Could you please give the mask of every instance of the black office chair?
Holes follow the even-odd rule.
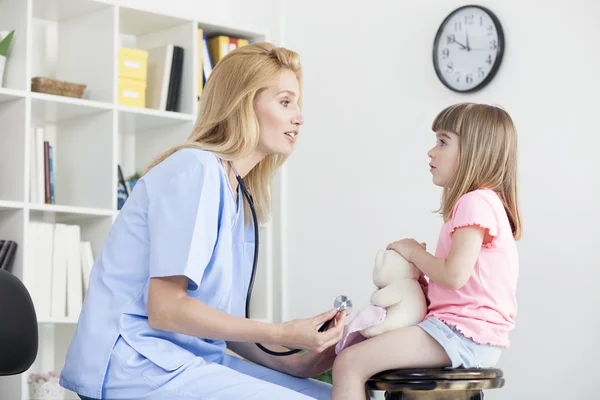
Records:
[[[23,283],[15,276],[5,270],[0,269],[0,376],[15,375],[25,372],[35,361],[38,349],[38,331],[37,320],[33,303],[30,295]]]

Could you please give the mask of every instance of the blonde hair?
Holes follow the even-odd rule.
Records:
[[[301,105],[302,80],[302,71],[299,56],[296,52],[267,43],[255,43],[238,48],[229,53],[217,63],[207,81],[200,99],[198,117],[192,132],[184,143],[173,147],[154,159],[146,169],[145,173],[175,152],[183,148],[197,148],[213,152],[223,160],[234,161],[248,155],[257,147],[259,140],[259,126],[253,103],[258,93],[278,82],[282,70],[291,70],[297,77],[300,89],[298,104]],[[271,211],[270,185],[274,175],[287,157],[271,154],[263,158],[244,178],[244,182],[252,196],[259,224],[269,220]],[[250,210],[247,202],[244,202],[246,224],[250,221]]]
[[[498,107],[483,104],[461,103],[447,107],[438,114],[431,125],[434,132],[447,131],[457,134],[459,138],[459,157],[458,166],[448,185],[443,190],[441,206],[439,210],[445,220],[449,219],[456,204],[460,197],[469,192],[483,188],[494,190],[499,196],[507,213],[511,226],[513,237],[518,240],[522,233],[522,223],[518,205],[517,168],[517,132],[510,115],[504,110]]]

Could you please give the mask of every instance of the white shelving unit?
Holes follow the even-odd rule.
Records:
[[[38,221],[75,224],[81,227],[81,240],[91,241],[95,258],[117,214],[117,165],[121,165],[125,177],[143,169],[151,159],[167,148],[185,139],[191,131],[197,116],[197,27],[202,27],[207,35],[224,34],[256,41],[270,40],[263,34],[207,24],[200,21],[153,13],[93,0],[0,0],[0,30],[15,29],[14,45],[6,66],[3,86],[0,90],[0,128],[0,238],[17,241],[18,247],[13,273],[22,280],[30,268],[28,223]],[[153,109],[129,107],[118,104],[117,88],[118,76],[118,48],[123,47],[148,48],[169,43],[184,47],[184,61],[179,112],[165,112]],[[0,399],[29,399],[27,377],[30,372],[61,371],[67,349],[77,322],[76,318],[44,318],[39,318],[39,351],[36,361],[30,370],[18,376],[0,378]],[[30,144],[32,129],[42,126],[53,143],[55,158],[55,205],[32,203],[29,194]],[[268,321],[274,321],[273,225],[261,226],[260,261],[252,299],[252,318]],[[31,78],[38,76],[49,77],[88,85],[84,99],[78,99],[31,92]],[[70,391],[66,398],[78,399]]]

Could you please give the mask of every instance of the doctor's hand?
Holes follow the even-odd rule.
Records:
[[[303,378],[313,378],[326,372],[332,369],[336,356],[335,349],[336,345],[333,345],[321,353],[308,351],[299,355],[295,363],[295,370],[298,371],[297,376]]]
[[[315,317],[304,319],[296,319],[281,324],[280,344],[290,347],[302,349],[318,353],[321,353],[335,345],[341,340],[345,324],[346,312],[338,312],[335,308]],[[334,317],[336,317],[324,332],[318,332],[319,327]]]

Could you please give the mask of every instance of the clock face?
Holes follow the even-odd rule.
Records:
[[[501,63],[505,44],[502,27],[496,16],[488,9],[478,6],[464,6],[454,11],[444,20],[437,33],[433,48],[433,61],[436,72],[440,80],[450,89],[459,92],[471,92],[481,89],[489,83],[496,73]]]

